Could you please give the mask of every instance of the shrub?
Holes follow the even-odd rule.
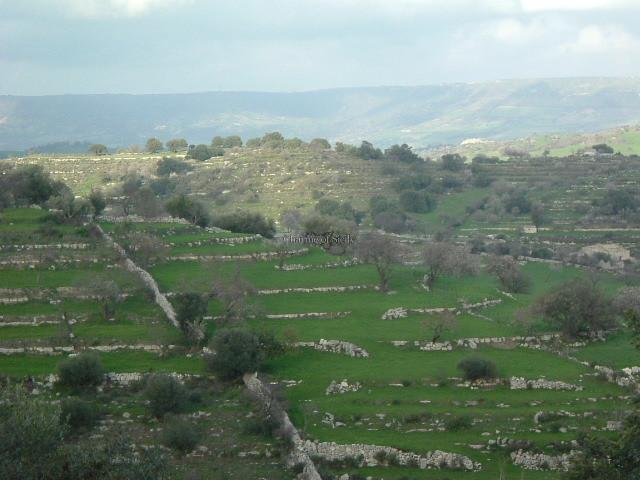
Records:
[[[457,431],[464,430],[471,428],[472,424],[472,419],[467,415],[461,415],[457,416],[453,416],[449,417],[445,420],[445,428],[449,431],[453,431],[453,432]]]
[[[566,336],[575,337],[593,331],[610,329],[616,325],[616,320],[611,300],[599,285],[591,279],[577,278],[563,284],[536,300],[532,311],[543,316],[545,320],[553,326],[559,328]]]
[[[58,364],[58,368],[59,384],[66,386],[80,388],[99,386],[103,381],[104,377],[104,369],[102,364],[98,355],[94,353],[84,353],[76,357],[67,358]]]
[[[157,418],[161,418],[170,413],[181,413],[184,409],[186,405],[187,393],[185,387],[173,377],[168,375],[154,375],[147,380],[144,395],[149,401],[148,407],[151,414]]]
[[[77,398],[69,398],[62,401],[60,419],[61,417],[61,423],[66,423],[70,426],[72,430],[89,430],[94,427],[99,419],[99,412],[95,405]]]
[[[435,200],[425,191],[421,191],[405,190],[400,195],[399,200],[401,208],[408,212],[419,213],[424,213],[432,211],[435,208],[436,204]]]
[[[275,225],[273,220],[267,219],[260,213],[240,212],[231,214],[223,215],[216,218],[213,223],[216,227],[239,233],[250,233],[259,234],[266,238],[273,238],[275,231]]]
[[[478,357],[469,357],[462,360],[458,363],[457,368],[462,371],[466,380],[473,381],[483,379],[493,379],[497,377],[497,368],[494,362],[490,360]]]
[[[256,372],[261,365],[265,357],[264,353],[261,347],[259,338],[251,332],[244,330],[221,330],[213,339],[211,343],[211,349],[216,353],[207,358],[207,364],[208,368],[217,374],[222,380],[234,380],[249,372]]]
[[[196,446],[202,435],[195,425],[186,420],[178,418],[173,418],[165,424],[162,436],[162,441],[164,445],[178,452],[183,455],[192,451]]]

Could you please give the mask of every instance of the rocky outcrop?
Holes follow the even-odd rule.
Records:
[[[392,447],[363,444],[339,444],[331,442],[313,442],[306,440],[302,447],[306,453],[312,457],[319,457],[329,462],[343,460],[349,458],[361,458],[363,465],[373,467],[381,464],[380,459],[396,458],[399,465],[408,466],[414,466],[421,469],[460,469],[470,471],[481,470],[480,464],[461,454],[451,453],[438,450],[421,455],[411,452],[406,452]]]
[[[364,358],[369,357],[369,353],[364,349],[352,343],[338,340],[329,340],[321,339],[317,342],[299,342],[295,343],[295,346],[300,347],[310,347],[319,351],[335,353],[341,354],[353,357]]]

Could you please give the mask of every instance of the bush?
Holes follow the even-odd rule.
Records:
[[[399,197],[400,206],[403,210],[414,213],[426,213],[431,211],[435,208],[436,204],[435,200],[425,191],[420,191],[406,190],[401,193]]]
[[[73,431],[80,430],[90,430],[95,426],[99,419],[100,415],[98,410],[95,405],[77,398],[67,398],[61,402],[61,423],[67,423]]]
[[[445,421],[445,427],[447,431],[452,431],[452,432],[469,429],[472,425],[472,419],[467,415],[459,415],[448,417]]]
[[[223,215],[216,218],[213,224],[220,228],[239,233],[250,233],[259,234],[266,238],[273,238],[275,231],[275,225],[272,219],[266,219],[261,213],[239,212],[231,214]]]
[[[144,395],[149,401],[148,407],[151,414],[157,418],[161,418],[170,413],[180,413],[184,410],[187,400],[187,392],[184,386],[173,377],[168,375],[154,375],[147,380]]]
[[[261,365],[265,357],[265,355],[261,347],[259,338],[252,333],[245,330],[221,330],[213,339],[211,343],[211,350],[217,353],[208,357],[207,362],[208,368],[214,372],[223,380],[234,380],[249,372],[256,372]]]
[[[59,383],[64,386],[80,388],[100,386],[104,379],[104,369],[102,364],[98,355],[94,353],[84,353],[76,357],[72,357],[62,361],[58,365],[58,369]]]
[[[201,437],[201,433],[196,426],[186,420],[178,418],[173,418],[165,424],[162,436],[162,443],[166,446],[178,452],[183,455],[192,451],[198,443]]]
[[[494,362],[490,360],[478,357],[469,357],[462,360],[458,363],[457,368],[462,371],[465,379],[470,381],[474,381],[482,379],[495,379],[497,376],[497,368]]]

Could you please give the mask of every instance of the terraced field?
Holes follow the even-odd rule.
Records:
[[[275,245],[252,236],[210,231],[179,223],[135,223],[127,228],[158,237],[170,253],[147,269],[165,294],[187,291],[209,292],[215,280],[228,278],[237,271],[258,290],[253,301],[259,307],[257,317],[247,320],[252,328],[271,331],[296,347],[267,363],[267,376],[285,386],[289,414],[304,438],[326,446],[329,442],[392,447],[427,458],[429,453],[438,450],[465,456],[476,469],[424,470],[419,463],[399,464],[392,456],[376,459],[377,467],[315,459],[320,469],[333,474],[356,473],[377,478],[493,478],[543,479],[558,478],[558,471],[524,469],[509,454],[521,448],[555,457],[568,452],[579,431],[588,429],[608,437],[616,434],[611,430],[629,406],[632,391],[608,382],[580,360],[619,369],[640,364],[640,355],[621,332],[606,340],[575,346],[537,343],[540,338],[552,339],[555,332],[539,321],[528,332],[515,320],[517,311],[530,304],[536,296],[586,271],[531,262],[522,267],[533,283],[530,294],[504,294],[495,279],[484,273],[474,277],[442,278],[431,292],[420,286],[425,270],[415,266],[397,266],[387,294],[376,290],[378,279],[374,266],[353,263],[315,248],[294,251],[279,269],[279,259],[258,256],[275,250]],[[3,211],[0,236],[2,247],[0,325],[0,373],[14,377],[41,376],[55,372],[57,363],[69,353],[85,349],[99,350],[106,368],[112,372],[168,372],[204,375],[204,364],[199,355],[181,346],[181,336],[150,297],[137,276],[124,268],[120,258],[91,227],[45,227],[42,209],[15,209]],[[215,458],[226,458],[217,471],[221,478],[241,478],[227,472],[244,472],[245,478],[285,478],[280,464],[269,459],[269,439],[237,432],[249,407],[238,386],[212,394],[204,406],[204,425],[224,425],[216,435],[204,437],[209,454],[175,461],[176,473],[191,468],[208,470]],[[504,381],[478,386],[463,381],[456,364],[471,355],[494,360]],[[117,285],[120,297],[110,318],[104,318],[100,302],[86,287],[105,271]],[[438,343],[443,349],[429,348],[431,335],[424,321],[438,314],[428,310],[446,308],[456,312],[456,328],[444,332]],[[134,400],[116,399],[109,418],[140,409]],[[348,350],[328,351],[321,339],[348,342],[359,348],[354,358]],[[209,334],[216,334],[221,306],[216,299],[209,302]],[[556,389],[519,388],[517,380],[563,382]],[[623,285],[622,279],[601,272],[600,280],[611,292]],[[132,421],[149,443],[154,441],[141,415]],[[249,452],[256,452],[251,464],[234,471],[239,455]],[[119,242],[122,230],[114,223],[101,224]],[[402,306],[407,315],[383,320],[385,312]],[[228,434],[236,447],[222,455]]]

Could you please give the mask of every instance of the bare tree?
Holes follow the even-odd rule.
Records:
[[[86,291],[100,303],[104,320],[113,320],[116,312],[116,306],[121,300],[121,291],[119,286],[111,276],[105,273],[100,273],[88,276],[83,278],[78,282],[78,286]]]
[[[389,282],[392,270],[395,265],[401,262],[401,256],[404,249],[395,241],[388,237],[375,233],[371,233],[365,235],[360,238],[356,246],[356,257],[364,263],[374,265],[379,276],[379,287],[382,292],[387,292],[389,289]]]
[[[445,332],[456,330],[458,327],[458,323],[454,314],[450,312],[445,312],[441,314],[432,316],[422,321],[423,328],[430,334],[432,343],[437,342]]]
[[[126,249],[139,265],[145,268],[161,257],[166,253],[167,248],[164,244],[158,237],[141,232],[132,232],[126,236],[126,241],[123,243]]]
[[[444,275],[474,275],[478,273],[479,269],[479,261],[477,255],[472,255],[466,247],[458,246],[444,242],[433,242],[426,245],[422,253],[423,263],[427,270],[425,277],[425,284],[428,289],[432,289],[437,279]]]
[[[227,322],[240,322],[245,320],[250,316],[256,314],[256,305],[250,301],[252,296],[257,292],[254,286],[243,277],[237,268],[232,277],[224,280],[220,279],[215,281],[212,288],[211,296],[220,302],[223,310],[222,315],[223,319]]]

